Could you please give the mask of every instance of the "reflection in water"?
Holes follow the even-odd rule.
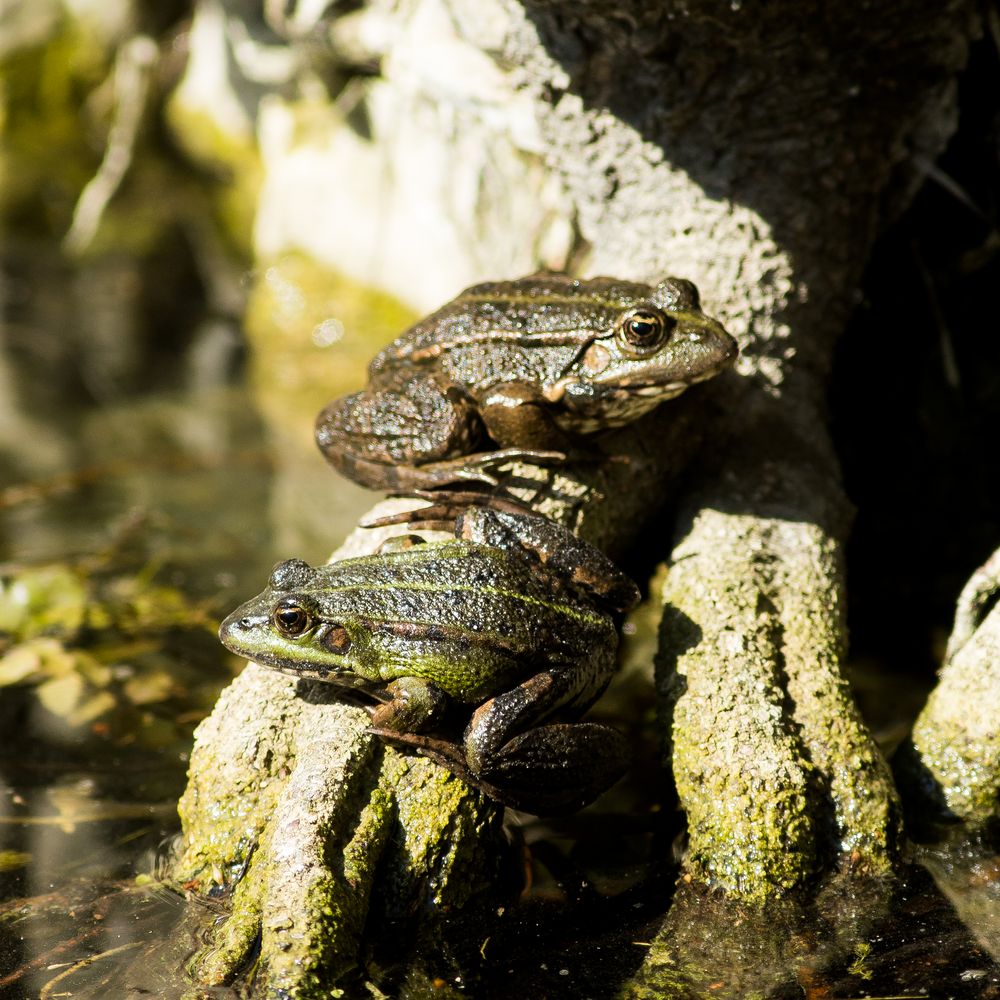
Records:
[[[242,336],[233,318],[209,315],[183,245],[152,262],[118,257],[70,266],[52,251],[32,244],[6,247],[0,257],[0,710],[0,996],[119,996],[124,979],[157,997],[180,996],[186,986],[180,970],[205,911],[168,891],[135,883],[153,870],[155,853],[177,830],[176,801],[183,788],[192,730],[239,665],[216,642],[218,618],[259,588],[274,562],[290,552],[321,563],[370,503],[370,497],[328,471],[309,439],[311,430],[282,425],[302,417],[258,402],[270,386],[258,370],[252,391],[241,379]],[[202,994],[234,997],[232,989]],[[338,378],[356,376],[341,364]]]

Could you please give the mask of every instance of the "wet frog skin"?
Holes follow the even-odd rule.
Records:
[[[371,711],[373,733],[414,748],[505,803],[533,812],[559,812],[583,806],[622,775],[629,755],[624,738],[610,727],[576,720],[603,691],[615,670],[619,617],[639,598],[634,584],[601,553],[547,519],[476,507],[459,517],[453,541],[410,543],[411,536],[393,540],[378,553],[316,568],[294,559],[276,565],[265,591],[233,612],[220,627],[220,640],[235,653],[296,676],[326,681],[371,695],[381,703]],[[457,706],[473,710],[460,743],[432,735],[436,725]]]
[[[486,283],[470,287],[448,304],[415,325],[377,355],[370,365],[367,389],[333,401],[318,415],[316,439],[327,460],[346,476],[375,489],[435,489],[464,479],[496,483],[490,470],[516,459],[549,463],[564,460],[583,436],[627,424],[734,362],[738,347],[719,323],[702,313],[696,288],[686,280],[668,277],[655,286],[605,277],[582,280],[545,272],[513,281]]]

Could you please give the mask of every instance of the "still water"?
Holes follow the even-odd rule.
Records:
[[[2,257],[0,352],[0,997],[114,995],[143,941],[165,939],[185,911],[181,897],[145,883],[177,827],[176,802],[184,784],[192,731],[241,664],[217,644],[218,618],[260,588],[275,560],[292,555],[322,563],[370,503],[370,496],[331,473],[310,443],[311,422],[300,407],[267,406],[268,397],[303,394],[291,361],[273,349],[265,364],[248,359],[244,335],[232,316],[215,316],[194,296],[171,311],[147,298],[148,276],[128,260],[103,260],[70,267],[52,248],[8,246]],[[330,368],[329,381],[361,378],[360,364],[349,351],[308,340],[310,316],[294,313],[310,349]],[[288,317],[290,277],[276,272],[261,276],[261,311],[277,325]],[[158,997],[180,990],[183,940],[168,970],[143,969],[142,987]],[[354,346],[358,360],[373,348]]]

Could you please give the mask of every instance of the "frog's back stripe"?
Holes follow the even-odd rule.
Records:
[[[367,593],[382,592],[391,594],[410,592],[429,592],[439,594],[445,601],[449,595],[473,594],[479,599],[484,595],[498,598],[503,602],[541,611],[551,612],[565,616],[581,625],[602,628],[609,623],[609,617],[598,612],[592,612],[565,602],[547,600],[512,589],[476,584],[467,585],[431,582],[424,583],[415,581],[405,582],[396,581],[385,584],[362,584],[325,587],[325,592],[348,596],[355,593],[362,597]]]
[[[451,306],[468,303],[479,303],[503,305],[525,306],[534,310],[541,306],[554,305],[579,306],[583,304],[600,307],[616,312],[629,308],[631,304],[649,301],[651,289],[646,286],[635,285],[630,294],[620,284],[614,287],[620,292],[619,297],[603,297],[593,293],[591,288],[575,293],[549,292],[542,286],[536,286],[536,294],[527,294],[523,291],[511,292],[503,292],[495,289],[481,293],[462,293]]]
[[[386,620],[378,621],[359,619],[359,623],[374,636],[380,633],[404,639],[409,642],[450,643],[454,650],[462,648],[470,649],[475,646],[486,645],[492,649],[499,648],[507,651],[513,656],[521,656],[531,646],[522,635],[505,635],[494,629],[475,629],[466,624],[451,624],[413,620]],[[415,650],[411,650],[411,655],[415,654]]]
[[[409,344],[403,344],[395,351],[395,356],[415,362],[432,360],[456,347],[512,341],[523,347],[559,347],[572,346],[597,338],[593,331],[572,327],[543,331],[526,331],[522,329],[492,327],[481,331],[473,331],[463,335],[450,337],[446,343],[434,343],[414,345],[411,350]]]

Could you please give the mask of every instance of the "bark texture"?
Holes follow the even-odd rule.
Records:
[[[548,77],[550,100],[538,100],[548,154],[578,208],[588,270],[636,268],[642,277],[666,268],[691,275],[742,342],[744,384],[724,402],[709,461],[692,477],[666,588],[659,676],[676,784],[688,819],[693,874],[741,895],[758,898],[800,882],[834,855],[872,872],[887,872],[899,829],[896,799],[886,767],[858,716],[839,669],[844,646],[842,545],[849,521],[823,419],[824,378],[872,237],[912,190],[912,155],[938,150],[954,122],[952,76],[964,59],[972,15],[960,5],[883,5],[861,21],[845,10],[817,13],[791,4],[753,13],[711,3],[695,10],[622,4],[611,19],[601,4],[531,4],[515,57],[533,81]]]

